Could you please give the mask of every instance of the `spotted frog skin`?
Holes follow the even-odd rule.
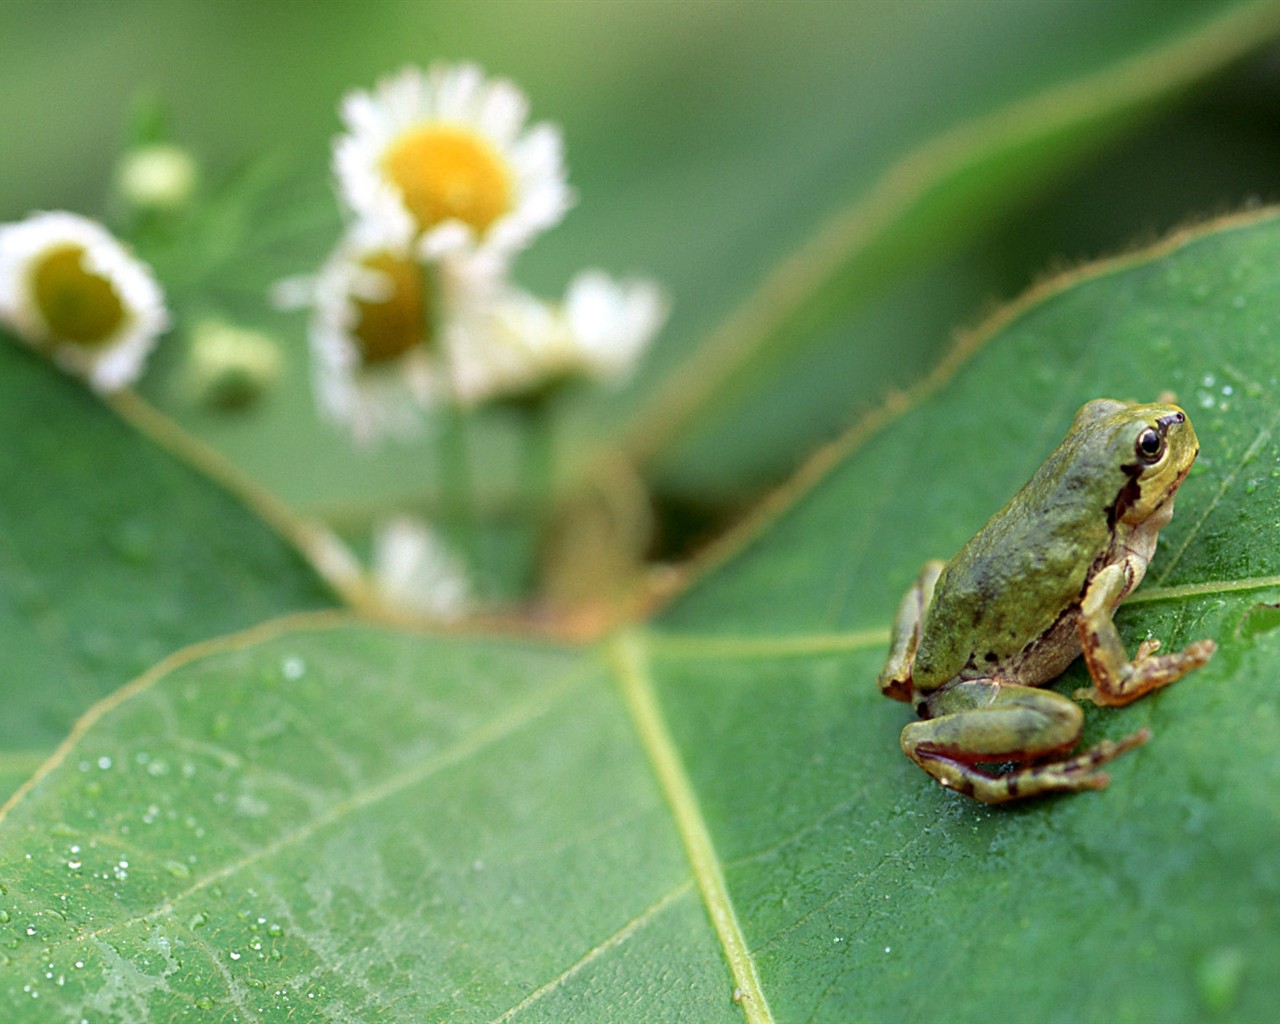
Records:
[[[1216,649],[1213,640],[1201,640],[1176,653],[1157,654],[1159,640],[1145,640],[1131,661],[1112,620],[1115,608],[1138,586],[1154,553],[1159,530],[1171,520],[1175,494],[1198,454],[1198,441],[1186,413],[1177,406],[1097,399],[1080,408],[1066,437],[1022,489],[948,562],[929,561],[900,605],[879,687],[886,696],[914,704],[920,719],[903,728],[900,745],[907,756],[942,785],[991,805],[1053,792],[1104,788],[1109,778],[1098,767],[1149,739],[1147,730],[1070,755],[1080,738],[1084,713],[1074,701],[1042,688],[1082,653],[1094,685],[1075,695],[1101,705],[1122,706],[1206,663]],[[1002,774],[985,767],[1004,763],[1015,766]]]

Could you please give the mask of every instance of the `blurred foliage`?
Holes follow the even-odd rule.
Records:
[[[671,554],[712,533],[820,442],[926,372],[954,331],[1058,262],[1113,252],[1192,217],[1275,195],[1280,142],[1268,127],[1280,112],[1280,81],[1265,5],[971,2],[909,4],[551,3],[296,4],[6,3],[0,10],[7,59],[0,68],[0,129],[24,158],[9,167],[0,190],[0,217],[58,205],[89,212],[103,208],[115,158],[140,100],[163,109],[172,137],[196,151],[209,194],[202,225],[177,237],[177,252],[152,254],[185,317],[228,312],[285,339],[286,385],[267,408],[235,418],[193,409],[179,387],[181,347],[159,358],[146,394],[288,502],[358,534],[388,507],[432,508],[432,458],[423,445],[385,449],[372,460],[313,416],[300,319],[269,312],[261,294],[276,276],[312,270],[337,232],[326,169],[339,96],[405,64],[464,57],[516,80],[532,99],[533,116],[562,124],[579,206],[519,261],[520,280],[551,293],[586,263],[656,276],[673,292],[674,319],[633,386],[617,400],[577,403],[559,416],[559,465],[574,482],[614,443],[633,453],[659,507],[657,550]],[[974,186],[945,166],[953,194],[919,226],[908,209],[868,244],[852,239],[853,262],[805,285],[814,293],[781,335],[752,357],[732,318],[758,299],[771,271],[861,200],[879,217],[878,195],[950,131],[994,123],[995,135],[966,145],[996,162]],[[519,443],[511,424],[493,415],[477,434],[485,468],[479,483],[500,520],[519,498]],[[664,390],[683,388],[697,357],[727,334],[731,368],[690,410],[666,413]],[[1017,124],[1017,109],[1046,100],[1048,127]],[[760,388],[791,397],[761,403]]]

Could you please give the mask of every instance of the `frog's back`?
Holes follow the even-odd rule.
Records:
[[[1064,441],[1023,488],[948,563],[940,577],[923,628],[913,667],[915,689],[927,692],[956,677],[979,677],[993,672],[1009,678],[1027,647],[1049,633],[1063,616],[1074,611],[1095,566],[1112,544],[1106,495],[1112,505],[1126,482],[1122,468],[1097,456],[1095,447],[1076,434]]]

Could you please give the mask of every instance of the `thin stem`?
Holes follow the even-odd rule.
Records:
[[[552,507],[554,471],[554,433],[552,427],[550,392],[543,391],[513,404],[524,438],[522,489],[527,511],[525,526],[526,542],[524,590],[528,596],[533,597],[539,581],[539,558]]]
[[[436,447],[439,460],[439,473],[443,528],[462,554],[478,593],[484,589],[481,585],[484,563],[481,547],[468,440],[468,413],[449,402],[442,414],[442,424]]]
[[[483,593],[484,561],[481,545],[468,438],[469,411],[453,401],[451,393],[442,404],[440,419],[441,429],[436,443],[441,501],[442,529],[463,556],[478,597]],[[445,269],[425,262],[421,266],[423,330],[427,345],[436,352],[444,379],[452,382],[453,376],[448,353],[443,343],[445,331],[445,304],[441,299],[448,286]]]

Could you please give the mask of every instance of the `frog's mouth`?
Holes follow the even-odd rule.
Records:
[[[1163,528],[1171,518],[1173,513],[1176,494],[1188,475],[1198,453],[1198,446],[1196,452],[1188,463],[1165,488],[1157,501],[1153,502],[1148,513],[1148,517],[1158,517],[1158,522],[1154,524],[1158,528]]]

